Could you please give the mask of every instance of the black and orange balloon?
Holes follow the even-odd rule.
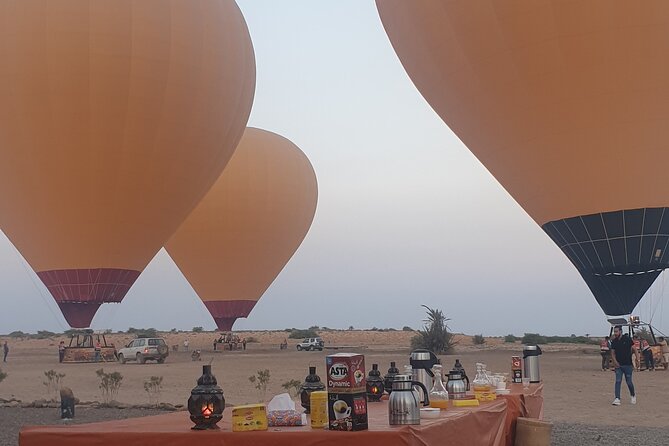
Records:
[[[0,227],[50,290],[71,327],[87,327],[102,302],[120,302],[137,277],[219,177],[243,133],[249,115],[255,88],[255,61],[249,33],[239,8],[232,0],[120,0],[108,1],[86,0],[0,0]]]
[[[168,242],[166,249],[213,317],[220,330],[231,330],[236,319],[247,316],[299,247],[310,228],[316,210],[318,190],[316,176],[308,159],[302,151],[288,139],[270,132],[254,128],[247,128],[230,162],[216,183]]]
[[[392,44],[410,78],[438,114],[536,222],[546,231],[579,271],[606,314],[621,315],[630,313],[662,270],[669,267],[669,177],[665,171],[669,160],[669,57],[669,3],[660,1],[568,2],[559,0],[529,1],[477,0],[376,0],[379,14]]]

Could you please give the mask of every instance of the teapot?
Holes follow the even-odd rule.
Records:
[[[461,371],[454,369],[449,372],[448,376],[447,389],[450,399],[466,399],[466,394],[467,386],[463,378]]]
[[[425,407],[430,405],[427,388],[420,382],[412,380],[410,375],[396,375],[393,382],[392,392],[389,398],[388,409],[390,425],[415,425],[420,424],[420,408],[421,400],[416,398],[417,392],[412,391],[414,386],[420,387],[423,391],[424,399],[422,402]]]

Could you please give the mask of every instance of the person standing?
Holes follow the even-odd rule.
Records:
[[[246,347],[247,341],[245,337],[242,340],[243,350],[246,350]]]
[[[7,341],[4,341],[3,348],[3,362],[7,363],[7,358],[9,351],[9,349]]]
[[[183,344],[184,346],[185,351],[188,352],[189,350],[189,343],[188,339],[185,339]]]
[[[641,343],[642,353],[644,357],[644,361],[646,369],[649,370],[654,371],[654,362],[653,353],[647,340],[642,338]]]
[[[662,363],[665,368],[665,370],[669,369],[669,346],[665,338],[664,337],[660,337],[658,338],[659,340],[658,345],[660,346],[661,350]]]
[[[610,349],[610,337],[606,336],[603,340],[600,341],[600,353],[602,357],[602,370],[604,371],[609,369]]]
[[[637,372],[640,371],[641,361],[640,357],[641,347],[641,343],[640,339],[638,335],[633,335],[632,339],[634,347],[634,367]]]
[[[99,362],[101,358],[101,345],[99,340],[97,340],[95,344],[94,350],[95,354],[95,362]]]
[[[64,341],[61,340],[59,344],[58,350],[59,352],[59,362],[62,363],[64,359],[65,353],[65,345]]]
[[[628,335],[622,333],[622,326],[614,326],[614,338],[611,342],[611,357],[615,371],[615,384],[614,388],[615,398],[612,403],[615,406],[621,406],[620,396],[622,378],[624,374],[631,398],[631,404],[636,404],[636,397],[635,390],[632,379],[633,368],[632,361],[632,354],[636,353],[633,342]]]

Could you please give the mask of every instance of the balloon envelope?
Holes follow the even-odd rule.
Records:
[[[377,0],[377,7],[388,36],[409,76],[433,108],[515,199],[549,235],[579,271],[606,314],[619,315],[630,313],[660,272],[669,266],[669,177],[665,172],[669,157],[669,128],[666,124],[669,114],[669,53],[669,3],[658,1],[643,2],[619,1],[566,2],[561,0],[525,1],[476,0]]]
[[[193,2],[170,0],[61,0],[56,2],[37,0],[0,1],[0,226],[47,286],[72,327],[88,327],[101,302],[120,302],[139,274],[203,196],[222,172],[246,126],[255,88],[255,63],[250,37],[241,12],[233,1],[204,0]]]
[[[302,151],[289,140],[271,132],[248,127],[228,165],[218,180],[202,201],[165,246],[168,252],[213,316],[220,330],[231,330],[236,318],[246,317],[301,244],[312,223],[317,203],[317,181],[311,164]]]

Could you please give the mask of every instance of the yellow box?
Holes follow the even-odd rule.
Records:
[[[478,406],[480,405],[479,400],[475,399],[464,399],[460,400],[456,399],[452,401],[452,405],[455,407],[465,407]]]
[[[251,404],[247,405],[237,406],[232,409],[232,432],[257,431],[268,430],[268,424],[266,408],[264,404]]]

